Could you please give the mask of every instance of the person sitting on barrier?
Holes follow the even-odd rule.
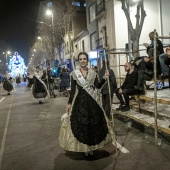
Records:
[[[156,51],[157,59],[156,57],[157,61],[157,77],[161,78],[161,79],[166,77],[161,75],[163,74],[161,73],[165,74],[166,70],[167,69],[163,69],[165,68],[165,64],[163,64],[163,59],[162,54],[164,54],[163,45],[161,41],[157,38],[156,39]],[[143,44],[147,49],[147,54],[148,54],[150,58],[150,62],[152,60],[154,55],[153,56],[154,52],[154,32],[150,32],[149,35],[150,41],[151,39],[151,43],[150,45],[147,43],[143,43]],[[158,34],[156,31],[156,36],[158,36]],[[161,59],[161,60],[159,59],[160,57]]]
[[[169,68],[169,72],[168,76],[169,82],[169,89],[170,87],[170,47],[166,48],[166,53],[167,55],[164,62]]]
[[[134,64],[138,70],[138,77],[137,86],[134,86],[134,88],[140,90],[144,90],[144,85],[146,80],[151,80],[153,76],[153,64],[148,57],[144,56],[146,57],[141,57],[141,59],[136,61],[135,63],[134,61]]]
[[[124,67],[125,67],[125,70],[127,73],[124,83],[120,86],[122,87],[116,89],[115,92],[116,95],[120,102],[120,104],[119,108],[115,109],[118,110],[124,111],[128,111],[130,110],[129,101],[129,96],[132,95],[139,94],[139,90],[135,89],[134,88],[135,85],[137,85],[138,76],[138,72],[134,70],[134,68],[132,64],[133,63],[127,62]],[[124,101],[123,99],[124,96]]]

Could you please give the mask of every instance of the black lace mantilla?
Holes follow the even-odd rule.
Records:
[[[71,128],[74,135],[77,140],[84,144],[86,144],[90,146],[99,144],[101,142],[105,139],[108,133],[108,130],[105,118],[102,110],[95,100],[83,89],[81,88],[83,87],[78,86],[79,91],[74,103],[72,110],[71,121]]]
[[[33,96],[36,98],[45,98],[47,96],[47,92],[46,89],[42,83],[36,78],[33,86],[33,90],[32,93],[33,91]]]

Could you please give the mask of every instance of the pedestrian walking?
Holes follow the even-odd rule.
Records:
[[[70,78],[69,74],[66,69],[67,68],[63,68],[60,74],[59,75],[61,81],[60,84],[60,91],[62,91],[65,97],[66,95],[66,98],[69,94],[69,92],[67,90],[70,85],[69,84],[69,78]]]
[[[43,74],[41,70],[40,72],[40,67],[38,66],[37,65],[36,70],[34,73],[34,83],[32,89],[32,93],[35,99],[38,99],[40,105],[41,103],[42,105],[43,100],[48,96],[48,92],[47,88],[45,84],[41,79]]]
[[[53,96],[55,98],[57,96],[54,91],[54,81],[55,75],[53,74],[51,69],[50,68],[47,70],[47,74],[48,82],[47,81],[48,85],[47,86],[49,89],[50,96]]]
[[[26,85],[30,88],[32,88],[33,82],[34,84],[33,77],[33,71],[30,71],[29,75],[28,73],[28,85]]]
[[[23,81],[25,84],[26,86],[27,74],[25,72],[23,75]]]
[[[16,83],[18,86],[21,82],[21,79],[20,74],[17,74],[16,79]]]
[[[7,94],[10,95],[10,93],[14,88],[12,82],[12,78],[8,72],[9,71],[6,71],[3,82],[3,86],[4,90],[8,92]]]

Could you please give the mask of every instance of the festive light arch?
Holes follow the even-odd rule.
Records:
[[[21,77],[26,71],[26,68],[24,60],[19,54],[18,56],[18,52],[15,52],[12,58],[10,59],[9,68],[10,75],[13,77],[15,77],[20,74]]]

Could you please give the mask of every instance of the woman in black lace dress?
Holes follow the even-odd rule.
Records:
[[[38,66],[37,65],[36,70],[34,73],[34,78],[33,76],[34,80],[34,83],[32,89],[32,93],[35,99],[38,99],[40,105],[41,103],[42,105],[43,100],[48,96],[48,92],[47,88],[45,84],[41,79],[42,79],[43,73],[40,71],[40,67]]]
[[[70,73],[71,77],[71,90],[66,111],[69,114],[67,123],[63,122],[61,127],[59,139],[59,145],[65,149],[65,150],[79,152],[85,152],[85,156],[94,155],[92,151],[103,147],[111,143],[113,133],[107,117],[103,109],[98,101],[95,93],[94,92],[94,87],[101,88],[106,81],[105,79],[108,77],[108,72],[106,71],[105,75],[101,82],[98,82],[98,79],[96,73],[93,69],[89,69],[87,66],[88,60],[88,55],[82,51],[78,56],[78,60],[81,68]]]
[[[3,86],[4,90],[5,90],[9,93],[7,94],[10,95],[10,93],[14,88],[12,82],[12,78],[8,72],[6,71],[3,82]]]

